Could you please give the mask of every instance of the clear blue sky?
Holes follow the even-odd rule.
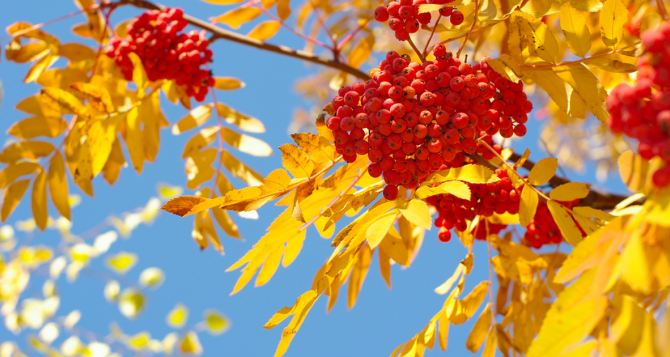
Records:
[[[191,308],[191,323],[205,310],[213,307],[230,317],[233,324],[229,333],[216,337],[200,334],[206,356],[238,355],[251,356],[269,356],[273,352],[281,332],[280,328],[270,331],[262,329],[263,323],[279,308],[292,304],[295,298],[310,286],[312,277],[331,252],[330,243],[310,231],[301,255],[291,267],[280,270],[267,286],[255,289],[249,287],[231,298],[229,294],[238,274],[223,271],[256,241],[277,211],[271,207],[261,211],[261,221],[239,220],[245,241],[224,240],[226,255],[222,257],[211,249],[201,253],[190,237],[192,221],[163,213],[152,226],[139,228],[130,240],[117,243],[112,250],[137,252],[141,267],[158,266],[166,272],[167,280],[157,292],[149,293],[148,309],[135,321],[125,320],[113,305],[106,303],[102,296],[104,282],[89,274],[84,274],[75,285],[61,281],[62,311],[81,309],[83,316],[79,326],[106,335],[111,321],[117,320],[128,334],[148,330],[162,336],[168,329],[164,322],[165,315],[178,301]],[[356,306],[351,312],[341,300],[330,314],[325,313],[325,299],[318,302],[291,346],[287,356],[384,356],[419,330],[441,306],[444,298],[433,293],[433,289],[448,278],[465,252],[459,243],[442,244],[436,240],[436,229],[427,234],[423,247],[411,269],[393,268],[393,287],[390,291],[381,280],[375,259]],[[294,60],[220,41],[215,44],[214,74],[240,77],[248,86],[243,90],[218,94],[219,100],[264,120],[268,131],[260,136],[274,147],[290,141],[286,130],[296,108],[308,106],[293,89],[296,79],[320,69]],[[179,157],[186,137],[173,137],[167,129],[163,134],[162,148],[157,163],[146,166],[141,177],[129,169],[124,170],[120,181],[112,187],[97,179],[95,199],[86,198],[74,212],[75,232],[87,231],[109,215],[144,205],[159,182],[184,185],[183,161]],[[24,0],[3,6],[0,12],[0,24],[3,28],[14,21],[23,20],[35,23],[52,19],[76,9],[70,0]],[[2,61],[0,65],[0,77],[5,89],[5,98],[0,106],[1,132],[23,116],[13,108],[19,100],[35,92],[38,87],[20,83],[28,67]],[[471,324],[451,328],[447,355],[460,356],[468,353],[464,346]],[[469,278],[468,289],[488,276],[485,244],[476,246],[475,272]],[[219,14],[222,9],[195,1],[173,1],[165,4],[180,4],[189,13],[205,17]],[[276,154],[266,159],[246,158],[263,174],[280,165],[280,156]],[[45,28],[62,38],[70,38],[69,31],[72,20]],[[184,114],[181,109],[165,104],[168,119],[173,123]],[[23,204],[11,220],[29,216],[29,205]],[[58,242],[54,235],[37,236],[36,241],[52,245]],[[281,35],[273,41],[293,45],[299,44],[291,36]],[[0,326],[0,341],[16,339]],[[124,11],[114,17],[116,21],[133,13]],[[141,269],[136,268],[128,274],[134,280]],[[532,124],[529,136],[537,133],[537,124]],[[98,263],[95,269],[104,270],[103,265]],[[427,354],[439,355],[439,350]]]

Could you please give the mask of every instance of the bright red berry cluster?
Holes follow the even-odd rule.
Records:
[[[111,42],[106,54],[115,60],[127,81],[132,78],[133,65],[129,57],[129,53],[135,53],[141,60],[149,80],[153,81],[162,79],[173,80],[180,86],[184,87],[187,95],[195,98],[198,102],[204,100],[209,88],[215,83],[210,70],[201,68],[212,62],[213,52],[208,48],[209,43],[202,32],[192,31],[185,33],[181,32],[187,25],[181,9],[173,8],[161,10],[151,10],[144,13],[128,26],[128,40],[115,37]]]
[[[653,176],[653,183],[659,187],[665,187],[670,185],[670,21],[656,29],[645,32],[642,36],[642,43],[648,53],[639,59],[637,81],[633,87],[626,84],[621,84],[614,89],[608,98],[608,109],[610,113],[609,125],[614,132],[621,133],[639,140],[638,153],[645,159],[660,157],[665,163],[664,167],[656,171]]]
[[[519,212],[520,198],[520,191],[514,187],[505,170],[497,170],[496,174],[501,180],[495,183],[479,184],[469,184],[471,192],[471,200],[465,200],[449,194],[438,195],[427,198],[427,202],[437,209],[438,215],[435,221],[435,226],[440,228],[438,236],[441,241],[446,242],[450,240],[452,228],[463,233],[467,228],[467,221],[472,221],[477,215],[483,218],[491,216],[495,213],[500,214],[508,213],[515,214]],[[497,234],[506,227],[506,225],[489,223],[482,220],[475,228],[474,235],[476,239],[485,240],[489,234]]]
[[[370,80],[341,88],[329,107],[332,116],[327,121],[327,126],[333,133],[337,152],[348,162],[356,161],[357,155],[367,155],[371,163],[368,170],[372,177],[382,176],[387,184],[383,195],[390,200],[397,198],[398,186],[414,189],[433,172],[451,167],[461,167],[471,154],[478,154],[489,160],[494,154],[481,143],[493,144],[492,135],[499,133],[504,137],[523,136],[526,132],[527,113],[533,108],[522,89],[522,82],[514,83],[504,78],[491,69],[485,61],[471,66],[452,57],[443,46],[437,46],[433,52],[437,60],[420,63],[410,62],[409,58],[390,51]]]
[[[389,2],[388,6],[380,6],[375,11],[375,20],[382,22],[388,21],[389,27],[393,30],[397,39],[401,41],[407,40],[410,34],[415,33],[419,30],[421,26],[429,24],[431,20],[431,14],[427,12],[420,13],[420,5],[429,4],[436,4],[440,5],[452,3],[455,0],[398,0]],[[464,19],[463,13],[452,7],[444,7],[438,11],[442,16],[449,18],[450,22],[455,26],[461,24]]]
[[[548,208],[546,201],[540,201],[538,205],[536,213],[533,219],[528,226],[525,234],[522,240],[522,243],[530,247],[539,249],[545,245],[552,244],[560,244],[563,240],[562,234],[551,214]],[[562,202],[562,205],[568,208],[574,207],[579,202],[578,201],[566,202]],[[575,224],[579,227],[576,221]]]

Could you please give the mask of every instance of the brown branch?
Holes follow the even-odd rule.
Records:
[[[307,52],[294,49],[284,46],[278,45],[256,40],[240,34],[224,29],[198,18],[185,14],[184,18],[191,25],[209,32],[212,36],[212,40],[221,39],[252,47],[266,51],[306,61],[339,70],[361,79],[369,79],[368,74],[356,68],[350,66],[335,59],[327,59]],[[121,0],[113,4],[134,6],[139,8],[161,10],[166,6],[154,3],[148,0]]]

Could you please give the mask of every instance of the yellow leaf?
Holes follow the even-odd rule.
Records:
[[[564,238],[568,243],[574,246],[578,244],[582,239],[581,233],[568,210],[560,204],[554,201],[548,201],[547,204],[549,210]]]
[[[59,118],[47,117],[30,117],[14,123],[7,131],[8,134],[21,139],[29,139],[40,136],[44,136],[52,138],[55,138],[59,136],[67,129],[68,125],[66,121]]]
[[[628,12],[624,3],[620,0],[605,0],[601,11],[600,12],[600,27],[603,41],[608,47],[613,47],[622,39],[624,26],[628,20]]]
[[[36,225],[42,230],[46,228],[48,216],[47,205],[47,199],[46,184],[47,176],[45,171],[41,171],[37,176],[33,182],[32,201],[32,210],[33,216],[35,220]]]
[[[210,333],[214,335],[219,335],[227,331],[230,326],[230,322],[228,318],[221,314],[215,311],[208,311],[205,315],[205,319],[204,321],[207,328]]]
[[[370,57],[374,44],[374,37],[371,31],[367,36],[361,39],[353,48],[349,54],[348,59],[349,64],[353,67],[357,68],[364,64]]]
[[[137,260],[137,256],[131,253],[121,252],[112,257],[108,258],[106,262],[108,267],[120,274],[124,274],[132,268],[136,264]]]
[[[253,20],[262,14],[262,10],[254,7],[241,7],[229,11],[219,16],[212,19],[212,21],[225,24],[235,29],[239,29],[242,25]]]
[[[256,118],[240,113],[229,107],[221,103],[217,103],[217,112],[218,116],[222,117],[227,123],[235,125],[242,130],[253,133],[261,133],[265,132],[265,128],[263,122]]]
[[[667,227],[670,226],[670,220],[667,219],[670,215],[670,189],[664,189],[650,196],[647,200],[644,205],[645,218],[647,222],[653,223],[658,225]]]
[[[376,248],[379,245],[393,225],[397,217],[397,211],[391,211],[379,217],[367,228],[365,236],[369,246],[372,249]]]
[[[563,284],[568,282],[587,270],[594,267],[605,258],[605,251],[609,254],[615,254],[619,250],[618,245],[621,241],[621,237],[625,237],[628,234],[624,232],[624,219],[621,217],[617,217],[606,226],[587,237],[576,245],[556,274],[554,278],[554,282]]]
[[[108,120],[100,120],[92,123],[89,128],[87,138],[92,160],[91,167],[93,177],[97,176],[103,169],[112,151],[113,146],[116,139],[116,126]]]
[[[175,328],[180,328],[184,326],[188,319],[188,308],[182,304],[177,304],[169,313],[166,318],[166,321],[169,326]]]
[[[491,323],[492,317],[489,304],[488,303],[475,323],[466,341],[466,347],[472,352],[477,352],[480,348],[482,344],[486,339],[489,334],[489,330],[491,330]]]
[[[23,159],[33,160],[47,156],[51,154],[56,149],[53,144],[45,141],[17,141],[6,146],[0,153],[0,162],[9,163],[13,163]]]
[[[148,348],[151,338],[148,332],[142,332],[129,337],[126,343],[132,349],[138,351]]]
[[[607,308],[607,297],[595,295],[590,290],[593,284],[595,274],[588,272],[560,293],[555,301],[551,306],[545,317],[539,332],[528,351],[528,357],[543,356],[556,356],[563,355],[583,341],[600,321]]]
[[[125,140],[133,167],[139,173],[143,172],[142,171],[145,158],[144,150],[143,137],[141,129],[141,119],[139,113],[139,108],[135,107],[129,111],[126,120],[126,135]]]
[[[559,48],[558,42],[554,35],[552,30],[548,26],[541,22],[540,21],[535,30],[535,44],[538,56],[547,61],[552,63],[556,63],[560,61],[562,56],[562,52]]]
[[[401,214],[409,221],[419,227],[430,229],[432,225],[431,217],[429,208],[425,201],[417,199],[411,199],[405,209],[400,209]]]
[[[265,41],[275,36],[281,27],[281,23],[277,21],[272,20],[266,21],[259,24],[251,30],[247,36],[254,39],[261,41]]]
[[[557,201],[572,201],[577,199],[581,199],[585,197],[589,194],[590,190],[588,185],[583,183],[578,183],[570,182],[559,186],[553,189],[550,193],[550,198]]]
[[[164,280],[164,274],[161,269],[153,267],[149,268],[143,270],[140,275],[139,281],[141,285],[145,287],[154,288],[160,285]]]
[[[541,160],[533,167],[529,173],[528,178],[531,185],[537,186],[542,185],[548,182],[555,174],[558,167],[558,160],[554,158],[546,158]]]
[[[576,9],[568,2],[567,2],[560,7],[560,26],[566,38],[568,44],[572,50],[577,56],[584,57],[591,47],[591,36],[586,22],[588,18],[587,14],[583,13]]]
[[[183,337],[179,343],[179,349],[180,353],[187,355],[198,355],[202,354],[203,350],[199,340],[198,335],[194,332],[187,332]]]
[[[14,182],[5,190],[3,199],[2,210],[1,209],[2,217],[2,221],[5,221],[8,217],[18,205],[21,199],[25,193],[30,183],[30,179],[25,179],[18,181]]]
[[[234,176],[240,179],[249,185],[253,186],[262,184],[263,178],[260,174],[235,157],[227,151],[224,150],[220,152],[220,158],[221,162],[228,171]]]
[[[447,181],[443,183],[436,187],[424,186],[419,187],[416,192],[417,197],[422,198],[443,194],[450,194],[461,199],[466,200],[471,200],[471,191],[469,187],[465,182],[454,180],[451,181]]]
[[[44,72],[60,58],[54,55],[48,54],[36,62],[29,70],[24,78],[24,82],[28,83],[37,81]]]
[[[242,152],[255,156],[264,157],[272,154],[272,148],[265,142],[249,135],[241,134],[227,128],[221,128],[221,136],[227,144],[236,148]]]
[[[568,96],[566,86],[564,82],[554,71],[545,69],[541,70],[534,70],[529,72],[528,74],[531,79],[545,91],[562,112],[567,114],[569,112],[568,107]]]
[[[65,90],[60,88],[54,87],[46,87],[41,90],[41,94],[42,94],[56,101],[61,108],[65,109],[68,113],[86,116],[89,112],[87,108],[83,105],[79,99],[72,94]]]
[[[281,20],[285,20],[290,16],[291,12],[290,4],[290,0],[278,0],[277,5],[277,13]]]
[[[245,83],[240,80],[236,78],[230,77],[215,77],[215,82],[214,87],[217,89],[226,91],[240,89],[245,87]]]
[[[451,276],[443,283],[439,286],[434,289],[435,293],[439,295],[444,295],[448,293],[460,278],[461,282],[466,269],[466,266],[460,262],[459,264]]]
[[[656,160],[649,161],[643,159],[632,151],[628,150],[621,154],[618,159],[619,173],[622,180],[631,191],[648,194],[654,187],[651,178],[653,172],[660,166],[660,162]]]
[[[135,318],[144,308],[145,302],[145,298],[143,294],[139,291],[134,289],[129,289],[124,291],[119,298],[119,309],[123,315],[129,318]]]
[[[536,191],[529,185],[524,185],[521,195],[519,210],[519,218],[521,226],[527,227],[533,219],[536,213],[539,201],[539,197]]]
[[[212,107],[208,105],[201,105],[191,110],[188,115],[179,120],[172,128],[172,134],[177,135],[190,130],[194,128],[202,125],[210,119],[212,112]]]
[[[314,164],[305,151],[298,147],[290,144],[285,144],[279,147],[282,154],[282,164],[295,178],[309,177],[314,169]]]
[[[654,339],[655,331],[658,326],[653,315],[652,315],[638,302],[631,297],[625,295],[621,295],[614,299],[614,310],[613,312],[614,320],[611,324],[609,338],[614,341],[624,355],[629,356],[652,356],[657,355],[655,350]]]

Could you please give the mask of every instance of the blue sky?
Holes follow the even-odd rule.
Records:
[[[226,334],[216,337],[200,334],[206,356],[237,355],[270,356],[281,334],[281,328],[269,331],[262,329],[263,323],[279,308],[293,303],[294,299],[310,286],[312,277],[331,252],[330,242],[322,239],[313,231],[309,231],[305,247],[297,261],[287,269],[281,269],[267,286],[256,289],[249,287],[235,296],[228,296],[238,275],[223,271],[253,244],[278,211],[271,206],[261,211],[260,221],[238,220],[245,241],[224,240],[226,255],[221,256],[212,250],[200,252],[191,238],[192,221],[163,213],[151,226],[138,228],[131,239],[115,244],[113,251],[129,251],[139,254],[139,267],[156,266],[165,270],[167,280],[159,290],[149,293],[147,310],[135,321],[125,320],[113,305],[106,303],[102,296],[104,282],[92,274],[84,274],[74,285],[61,281],[62,311],[81,309],[83,317],[79,326],[105,335],[112,321],[118,321],[124,330],[131,334],[147,329],[161,337],[168,329],[164,322],[165,315],[178,302],[190,307],[192,324],[208,309],[214,308],[232,319],[232,328]],[[433,293],[433,289],[449,277],[466,252],[458,242],[443,244],[437,241],[435,229],[428,233],[423,248],[410,269],[393,268],[393,288],[389,290],[382,281],[375,260],[356,306],[351,312],[341,300],[329,315],[325,311],[325,300],[318,302],[291,346],[287,356],[384,356],[419,330],[441,306],[444,298]],[[287,130],[295,108],[310,107],[293,89],[296,79],[319,70],[295,60],[220,41],[215,44],[215,75],[240,77],[248,85],[241,91],[218,93],[219,100],[263,120],[268,130],[259,136],[275,147],[290,141]],[[167,129],[163,134],[162,148],[157,162],[147,166],[141,176],[126,168],[118,183],[112,188],[100,180],[95,181],[95,198],[86,198],[74,212],[74,232],[81,232],[97,225],[109,215],[143,206],[154,193],[157,183],[184,185],[183,162],[179,158],[186,137],[174,137]],[[13,108],[19,100],[35,92],[37,86],[21,84],[27,67],[3,61],[0,65],[0,77],[6,94],[0,106],[1,132],[23,116]],[[0,24],[3,28],[14,21],[25,20],[36,24],[76,10],[71,1],[24,0],[4,7],[0,14]],[[464,346],[471,324],[451,328],[447,354],[456,356],[468,353]],[[475,250],[475,271],[469,278],[468,289],[488,277],[486,245],[478,244]],[[222,9],[195,1],[164,1],[168,5],[180,4],[187,12],[203,17],[218,15]],[[263,174],[281,165],[277,153],[268,158],[257,159],[242,156]],[[72,20],[45,28],[62,38],[68,38]],[[164,110],[172,124],[185,114],[181,109],[165,103]],[[28,218],[30,208],[24,204],[15,213],[11,220]],[[45,234],[34,240],[50,246],[57,243],[56,236]],[[282,34],[273,41],[298,46],[295,38]],[[16,339],[0,326],[0,341]],[[117,21],[135,13],[123,10],[113,18]],[[142,269],[136,268],[127,275],[134,280]],[[531,128],[529,136],[537,133],[536,122]],[[93,267],[103,271],[104,266],[99,264]],[[440,355],[434,351],[427,355]]]

